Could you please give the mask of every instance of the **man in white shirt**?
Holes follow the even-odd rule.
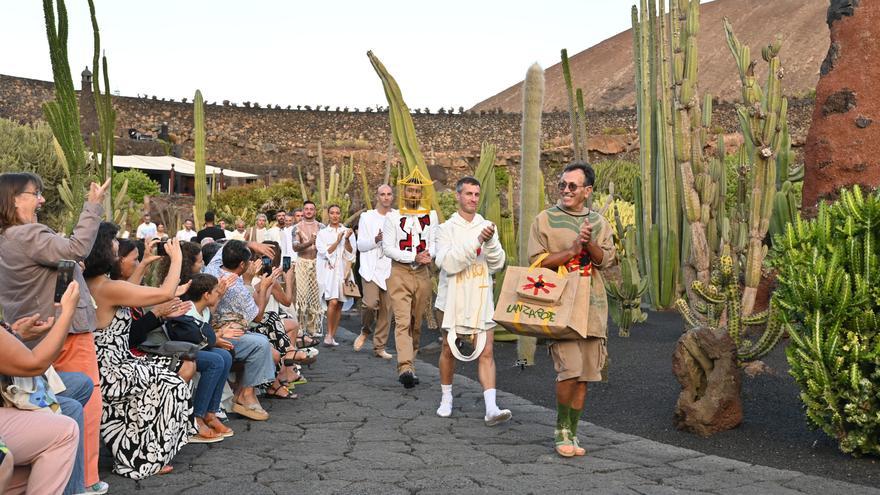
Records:
[[[286,212],[282,211],[278,211],[275,216],[276,224],[268,229],[266,236],[264,240],[267,241],[272,241],[277,242],[281,247],[281,231],[286,225]]]
[[[136,238],[141,240],[150,237],[155,237],[157,232],[157,227],[155,223],[151,222],[151,217],[149,213],[145,213],[143,216],[142,223],[138,227],[136,231]]]
[[[292,247],[293,241],[293,232],[294,226],[297,222],[294,212],[290,212],[285,215],[286,221],[284,228],[280,230],[280,243],[281,256],[290,256],[293,261],[295,252]]]
[[[360,256],[359,272],[362,282],[362,329],[360,335],[354,340],[354,351],[360,351],[372,331],[373,335],[373,351],[376,356],[387,360],[393,357],[385,348],[390,329],[390,318],[391,308],[386,282],[391,272],[391,259],[384,255],[382,244],[384,226],[386,214],[392,210],[393,190],[388,184],[382,184],[377,191],[377,208],[363,213],[359,218],[357,245]],[[376,324],[374,333],[371,327]]]
[[[231,232],[231,234],[227,234],[227,239],[232,239],[244,241],[246,240],[246,229],[244,221],[241,219],[236,219],[235,224],[236,227],[234,231]]]
[[[478,361],[478,376],[484,390],[485,412],[484,421],[490,427],[511,419],[511,411],[499,409],[496,403],[496,369],[493,352],[494,330],[494,300],[492,275],[504,267],[506,257],[494,225],[477,213],[481,190],[480,182],[474,177],[466,176],[459,180],[455,187],[459,210],[439,227],[437,232],[435,260],[440,270],[436,308],[444,312],[441,328],[445,335],[439,362],[441,388],[442,394],[437,416],[448,417],[452,414],[452,388],[456,359]],[[458,334],[474,335],[475,349],[471,356],[463,356],[454,344]]]
[[[181,241],[191,242],[197,235],[197,231],[194,230],[194,221],[191,219],[186,219],[184,222],[184,228],[176,233],[176,238]]]
[[[227,230],[227,224],[225,220],[221,219],[219,222],[219,226],[223,231],[226,239],[232,239],[234,234],[234,232],[229,230]]]
[[[419,383],[415,373],[414,360],[418,351],[422,319],[432,297],[432,287],[430,267],[435,251],[435,231],[438,224],[437,213],[423,205],[423,184],[418,177],[406,178],[400,212],[391,211],[386,214],[382,238],[384,254],[392,260],[391,274],[387,284],[395,322],[395,342],[397,353],[398,381],[408,389]]]

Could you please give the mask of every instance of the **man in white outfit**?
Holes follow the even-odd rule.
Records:
[[[387,213],[392,211],[393,193],[391,186],[384,184],[377,189],[377,207],[362,214],[359,220],[357,246],[360,253],[360,263],[359,272],[362,282],[362,327],[360,335],[354,340],[354,351],[359,352],[369,336],[373,332],[373,351],[376,356],[388,360],[392,359],[392,355],[385,350],[390,328],[391,305],[387,290],[387,280],[391,272],[391,259],[384,255],[382,243],[384,222]],[[371,329],[375,321],[375,330]]]
[[[459,180],[455,187],[459,210],[439,227],[437,234],[435,262],[441,270],[435,307],[444,312],[441,328],[446,335],[443,341],[439,364],[442,396],[437,415],[448,418],[452,412],[452,386],[456,357],[465,360],[478,359],[478,377],[483,387],[486,413],[484,420],[489,427],[511,419],[511,411],[499,409],[496,403],[496,369],[493,352],[494,322],[492,318],[494,311],[492,275],[504,267],[506,257],[494,225],[477,213],[481,189],[479,181],[475,177],[466,176]],[[450,346],[449,340],[454,340],[456,334],[465,334],[474,336],[475,354],[466,358]]]

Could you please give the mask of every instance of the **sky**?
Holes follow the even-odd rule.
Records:
[[[224,0],[95,0],[102,46],[108,58],[111,90],[126,96],[147,95],[192,101],[195,90],[200,88],[206,101],[257,102],[267,104],[363,108],[387,105],[380,82],[365,54],[372,49],[395,78],[410,108],[470,107],[522,80],[528,67],[537,61],[544,69],[558,62],[561,47],[574,54],[630,27],[631,0],[446,0],[442,2],[383,0],[338,1]],[[43,80],[53,79],[40,0],[2,0],[0,73]],[[66,0],[69,20],[68,52],[75,85],[79,90],[80,72],[92,62],[93,44],[87,0]]]

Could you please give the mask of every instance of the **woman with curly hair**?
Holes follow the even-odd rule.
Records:
[[[190,420],[192,411],[190,388],[177,374],[130,353],[131,306],[160,304],[175,297],[180,276],[181,252],[177,239],[169,240],[165,247],[171,260],[168,274],[159,288],[136,285],[125,280],[111,280],[109,275],[118,262],[118,242],[115,238],[119,229],[112,223],[101,222],[93,249],[85,261],[84,276],[96,304],[97,328],[95,338],[104,410],[101,427],[102,438],[114,457],[114,472],[135,479],[142,479],[158,473],[163,474],[171,471],[170,462],[195,430]]]

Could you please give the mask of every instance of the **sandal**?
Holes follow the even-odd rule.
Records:
[[[296,347],[299,349],[312,348],[316,347],[320,344],[319,340],[313,337],[306,334],[300,334],[296,339]]]
[[[298,394],[291,393],[287,387],[282,384],[278,385],[275,385],[268,387],[268,391],[265,397],[269,399],[290,400],[297,399],[299,398]],[[287,395],[280,395],[277,393],[281,390],[285,390],[287,393]]]
[[[558,454],[563,457],[572,457],[576,454],[576,450],[571,438],[571,434],[569,428],[555,429],[555,449]]]
[[[225,438],[231,437],[234,435],[234,431],[230,428],[223,424],[219,419],[215,417],[212,421],[204,423],[211,429]]]
[[[245,405],[234,401],[232,411],[249,419],[257,421],[264,421],[269,419],[269,414],[258,404]]]
[[[173,466],[169,465],[165,465],[155,474],[159,475],[163,475],[170,474],[174,470]]]

